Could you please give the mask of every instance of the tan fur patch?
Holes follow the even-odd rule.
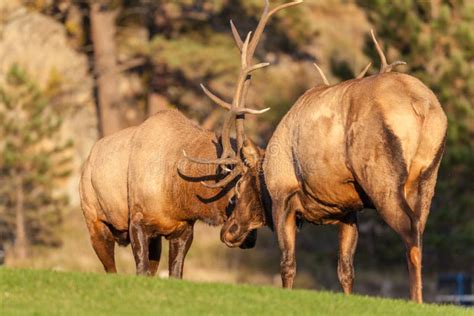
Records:
[[[413,99],[411,103],[413,109],[416,115],[424,119],[429,109],[429,104],[430,106],[429,100],[423,99]]]
[[[412,247],[410,251],[410,261],[416,266],[420,265],[421,263],[421,254],[419,248],[415,246],[416,247]]]
[[[132,218],[132,221],[136,223],[141,222],[141,221],[143,218],[143,213],[139,212],[138,212],[134,214]]]

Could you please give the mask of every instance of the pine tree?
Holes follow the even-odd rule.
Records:
[[[69,175],[70,171],[69,166],[71,159],[67,152],[72,145],[71,141],[65,142],[61,141],[59,135],[62,122],[60,115],[54,111],[48,102],[45,91],[41,91],[38,86],[23,69],[14,64],[6,75],[5,80],[0,86],[0,241],[5,242],[13,242],[15,256],[19,259],[25,259],[29,254],[29,246],[36,245],[58,246],[60,242],[56,235],[57,229],[61,222],[61,211],[68,205],[68,199],[64,194],[60,194],[57,189],[59,182]]]

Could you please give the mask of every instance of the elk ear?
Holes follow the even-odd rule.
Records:
[[[259,148],[250,140],[246,139],[243,144],[242,150],[242,154],[246,165],[252,168],[256,168],[258,165],[261,156]]]

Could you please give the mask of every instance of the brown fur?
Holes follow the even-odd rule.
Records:
[[[366,207],[375,207],[383,218],[401,237],[407,248],[407,257],[410,274],[411,296],[414,301],[422,302],[421,277],[421,237],[427,220],[445,140],[447,119],[438,101],[432,92],[418,80],[410,76],[397,73],[385,73],[361,79],[352,80],[331,86],[318,86],[305,93],[280,122],[267,147],[263,168],[266,186],[272,199],[272,211],[274,226],[282,252],[281,267],[284,287],[292,287],[296,268],[294,247],[296,218],[300,217],[315,224],[338,224],[340,228],[340,255],[338,273],[341,284],[346,293],[351,293],[354,275],[352,262],[357,240],[357,227],[356,212]],[[264,224],[261,220],[244,224],[256,228]]]
[[[215,159],[221,150],[220,142],[215,134],[201,128],[175,110],[166,110],[158,113],[139,126],[127,129],[98,141],[92,150],[89,158],[84,167],[80,188],[82,209],[91,237],[93,247],[107,272],[116,272],[114,257],[114,241],[124,246],[131,241],[137,265],[137,274],[155,274],[161,257],[161,236],[170,240],[170,276],[182,277],[183,261],[193,239],[192,229],[195,221],[200,220],[213,225],[222,225],[227,217],[226,211],[228,207],[235,181],[222,189],[214,189],[203,187],[200,181],[220,180],[223,176],[216,166],[205,166],[194,164],[183,157],[183,150],[195,156],[211,159]],[[253,177],[251,167],[249,172],[241,176],[242,182],[253,182],[246,178]],[[255,147],[252,143],[247,143],[245,151]]]
[[[241,55],[241,67],[233,100],[230,104],[219,98],[202,85],[204,93],[219,105],[228,110],[223,126],[221,139],[191,122],[177,111],[164,111],[158,113],[136,128],[132,128],[101,140],[94,147],[86,164],[81,182],[81,198],[83,211],[91,236],[93,246],[107,272],[116,272],[114,260],[114,239],[122,245],[130,240],[139,274],[154,274],[158,266],[161,252],[161,236],[170,239],[170,276],[181,277],[184,259],[192,241],[194,221],[201,220],[216,226],[224,223],[232,208],[236,210],[221,230],[221,239],[229,246],[251,247],[255,244],[256,232],[252,225],[241,225],[237,223],[263,220],[262,201],[259,194],[261,185],[259,173],[262,153],[245,135],[243,122],[246,114],[260,115],[270,109],[256,110],[245,107],[246,97],[253,72],[269,65],[270,63],[252,64],[254,54],[269,19],[279,11],[303,3],[295,1],[280,5],[271,10],[269,1],[265,1],[263,13],[257,27],[242,41],[235,25],[231,23],[233,36]],[[230,135],[234,124],[236,137],[233,145]]]

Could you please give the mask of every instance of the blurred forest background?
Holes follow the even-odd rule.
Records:
[[[109,0],[0,0],[0,251],[7,265],[81,271],[103,271],[92,250],[79,206],[78,183],[80,169],[94,142],[100,137],[139,123],[158,110],[171,107],[177,108],[206,128],[219,131],[224,112],[213,105],[201,91],[199,84],[205,83],[220,95],[229,98],[239,67],[239,55],[231,36],[229,22],[230,17],[243,34],[254,28],[262,10],[264,0]],[[271,21],[257,55],[259,60],[272,62],[272,66],[256,74],[250,96],[252,107],[272,107],[271,111],[258,118],[249,117],[246,124],[249,134],[264,147],[280,119],[303,92],[321,81],[312,64],[316,60],[334,83],[353,78],[371,60],[375,64],[369,73],[378,72],[378,59],[368,33],[374,27],[390,60],[404,60],[409,64],[399,70],[419,78],[436,93],[449,117],[448,145],[424,239],[424,266],[427,294],[433,293],[435,277],[442,272],[474,271],[474,0],[306,0],[303,5],[282,12]],[[219,240],[219,229],[199,224],[185,269],[185,279],[279,285],[279,250],[272,233],[266,229],[262,231],[256,248],[248,251],[227,249]],[[390,296],[406,296],[408,282],[402,241],[380,220],[375,211],[367,210],[360,215],[360,240],[356,257],[356,292]],[[335,228],[305,225],[298,236],[298,262],[297,287],[339,290],[336,273],[337,251],[337,232]],[[130,248],[117,252],[119,272],[134,273],[134,264]],[[166,259],[159,269],[166,276]]]

